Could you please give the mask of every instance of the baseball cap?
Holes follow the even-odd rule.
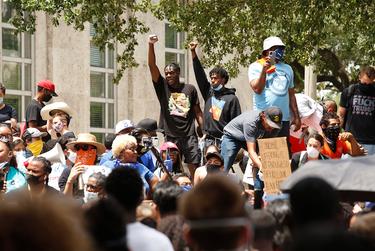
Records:
[[[277,129],[281,129],[282,125],[282,112],[280,108],[273,106],[270,107],[264,110],[266,120],[268,125],[272,127]]]
[[[45,132],[41,132],[36,128],[27,128],[27,129],[23,135],[24,138],[30,137],[32,138],[43,137],[47,135],[47,133]]]
[[[274,46],[281,46],[285,47],[285,45],[279,37],[273,36],[269,36],[271,37],[266,38],[263,43],[263,51],[267,50]]]
[[[166,151],[168,149],[175,149],[179,151],[179,149],[176,144],[175,144],[172,142],[165,142],[161,145],[160,150],[161,151]]]
[[[55,91],[55,84],[49,80],[43,80],[39,82],[38,81],[37,86],[38,86],[48,90],[51,92],[52,96],[58,96]]]
[[[115,127],[115,133],[117,134],[121,132],[122,130],[130,128],[134,128],[134,125],[132,121],[128,120],[123,120],[119,122],[118,122]]]
[[[140,128],[147,130],[148,132],[157,131],[158,127],[157,129],[157,121],[149,118],[146,118],[138,122],[137,126],[135,127]]]
[[[206,160],[208,161],[210,158],[215,157],[219,159],[220,159],[221,163],[224,164],[224,162],[223,158],[221,154],[216,152],[213,152],[206,154]]]

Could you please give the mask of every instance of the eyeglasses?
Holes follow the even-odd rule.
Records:
[[[91,145],[83,144],[78,144],[74,146],[75,150],[78,151],[82,149],[83,151],[87,151],[92,149],[96,149],[96,147]]]

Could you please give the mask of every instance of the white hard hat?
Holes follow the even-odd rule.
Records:
[[[269,36],[271,37],[266,38],[263,43],[263,51],[267,50],[274,46],[283,46],[285,47],[284,43],[282,41],[279,37],[273,36]]]

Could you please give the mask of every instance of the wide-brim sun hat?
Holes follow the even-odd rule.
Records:
[[[95,135],[88,133],[81,133],[79,134],[78,135],[77,140],[69,143],[65,146],[70,149],[75,151],[74,146],[78,144],[85,144],[95,146],[97,150],[97,155],[99,155],[103,154],[106,150],[105,146],[101,143],[97,142]]]
[[[66,102],[55,102],[51,104],[49,104],[47,105],[42,108],[40,113],[43,120],[47,120],[52,119],[52,117],[51,112],[54,110],[59,110],[64,112],[70,116],[72,116],[73,112],[73,111]]]

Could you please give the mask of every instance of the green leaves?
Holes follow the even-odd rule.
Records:
[[[352,69],[345,66],[365,63],[374,64],[375,43],[374,38],[375,27],[373,23],[375,3],[369,0],[365,1],[306,0],[291,0],[245,1],[223,0],[219,1],[211,0],[191,1],[182,7],[173,0],[163,0],[154,6],[154,14],[160,19],[167,19],[180,30],[187,31],[190,38],[196,38],[205,51],[205,63],[209,65],[221,64],[228,68],[232,76],[238,74],[238,66],[248,66],[250,62],[254,61],[261,51],[262,41],[270,35],[280,36],[286,45],[286,61],[291,62],[298,66],[314,63],[317,67],[318,73],[330,75],[338,79],[335,83],[345,85],[349,84],[347,71]],[[299,76],[304,76],[300,66],[294,70],[299,70]],[[342,89],[343,85],[337,88]]]
[[[35,11],[42,11],[46,13],[50,16],[53,25],[58,26],[62,21],[69,25],[71,25],[77,30],[84,30],[86,24],[90,23],[94,29],[92,40],[94,44],[103,50],[107,46],[114,49],[114,43],[120,43],[124,46],[125,50],[118,53],[117,60],[119,64],[117,75],[114,81],[117,83],[122,76],[122,72],[127,68],[137,66],[134,57],[134,51],[137,44],[136,35],[148,32],[149,28],[142,22],[136,18],[138,13],[147,11],[148,1],[114,0],[48,0],[44,1],[32,0],[9,0],[11,6],[17,10],[16,15],[9,21],[21,32],[27,31],[32,33],[35,32]],[[29,13],[27,16],[23,13]]]
[[[125,50],[119,53],[117,59],[120,66],[115,81],[121,78],[124,69],[138,65],[134,58],[134,50],[137,45],[136,35],[145,33],[150,30],[138,17],[139,13],[149,12],[160,20],[168,20],[175,29],[187,32],[187,44],[191,39],[196,39],[204,49],[205,53],[203,60],[206,65],[223,65],[228,68],[233,78],[237,73],[240,66],[248,66],[250,62],[254,61],[261,52],[263,39],[271,35],[280,36],[286,45],[286,61],[291,62],[295,65],[315,64],[319,73],[337,77],[338,72],[351,71],[346,66],[366,63],[375,64],[375,26],[373,22],[375,10],[375,1],[367,0],[358,1],[354,0],[282,0],[255,1],[243,0],[162,0],[157,2],[149,0],[47,0],[43,1],[35,0],[9,0],[18,13],[11,21],[20,31],[35,31],[35,11],[43,11],[50,15],[54,25],[58,25],[62,21],[72,26],[78,30],[83,30],[87,22],[91,23],[96,30],[92,40],[98,48],[113,47],[116,42],[124,45]],[[344,84],[349,84],[342,82],[343,76],[338,79]]]

